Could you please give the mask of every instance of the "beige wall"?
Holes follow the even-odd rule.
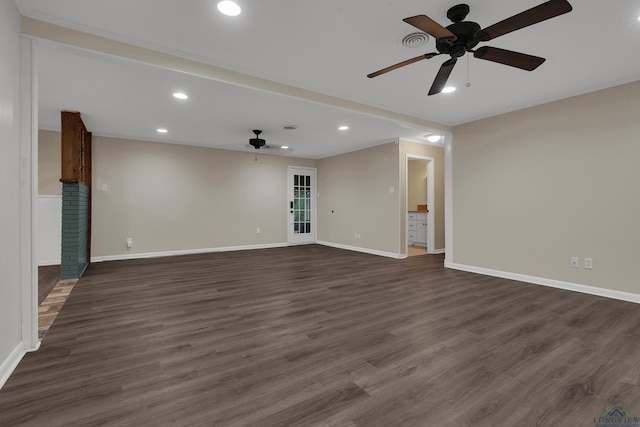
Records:
[[[408,164],[408,181],[407,185],[408,191],[408,210],[417,210],[417,205],[422,204],[427,204],[427,161],[423,160],[410,160]]]
[[[315,167],[317,161],[260,154],[256,163],[253,153],[98,137],[94,136],[93,155],[94,182],[92,256],[103,256],[126,253],[125,243],[127,237],[132,237],[134,242],[131,252],[152,252],[287,243],[287,166]],[[108,191],[99,191],[103,183],[108,185]],[[256,234],[256,227],[261,228],[261,234]]]
[[[59,132],[45,131],[39,130],[38,151],[38,195],[62,195],[62,183],[60,182],[61,172],[61,138]]]
[[[115,257],[130,254],[287,243],[286,205],[287,166],[318,167],[318,240],[326,242],[393,254],[404,253],[405,204],[404,161],[406,153],[434,158],[436,197],[434,216],[436,225],[436,247],[444,248],[443,148],[403,142],[394,142],[316,161],[259,154],[257,163],[253,153],[249,153],[93,136],[93,202],[92,257]],[[40,194],[59,194],[60,141],[59,132],[40,131]],[[133,248],[126,249],[126,237],[133,237]],[[107,185],[107,191],[101,190],[103,184]],[[255,233],[257,227],[261,228],[261,234]]]
[[[640,81],[454,127],[453,157],[453,263],[636,293],[640,293],[640,284],[635,268],[640,240],[638,217],[640,210],[640,169],[637,162],[640,157]],[[594,261],[593,271],[569,268],[570,256],[591,257]]]
[[[432,166],[434,175],[434,205],[428,207],[432,215],[434,223],[434,230],[435,248],[432,250],[441,250],[445,248],[445,227],[444,204],[444,148],[405,141],[400,141],[400,154],[399,158],[400,180],[400,190],[401,194],[405,194],[406,188],[406,155],[412,155],[423,157],[433,158]],[[405,243],[406,235],[406,214],[408,209],[404,196],[401,199],[401,211],[406,213],[401,217],[401,241]],[[402,250],[405,253],[404,243]]]
[[[106,257],[130,254],[188,250],[224,247],[278,244],[287,242],[287,166],[315,167],[317,161],[260,154],[256,163],[254,153],[220,150],[179,145],[100,137],[93,135],[93,176],[92,257]],[[40,131],[40,191],[59,192],[59,133]],[[126,249],[126,237],[133,237],[133,248]],[[108,186],[106,191],[101,190],[103,183]],[[256,234],[256,227],[261,228],[261,234]],[[58,165],[58,172],[54,173],[54,164]]]
[[[318,201],[318,215],[319,219],[318,240],[343,245],[358,247],[395,254],[399,253],[399,228],[400,214],[399,210],[398,143],[389,143],[371,148],[318,160],[318,190],[320,194]],[[355,239],[355,233],[361,234],[361,239]],[[394,192],[390,194],[389,187],[393,187]]]

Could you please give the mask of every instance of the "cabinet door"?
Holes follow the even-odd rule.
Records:
[[[416,238],[416,242],[422,244],[426,245],[427,243],[427,222],[426,220],[422,221],[418,220],[417,223]]]
[[[423,245],[427,245],[427,223],[428,213],[418,213],[416,217],[416,243]]]

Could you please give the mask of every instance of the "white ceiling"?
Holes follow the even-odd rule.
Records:
[[[467,59],[461,58],[448,81],[459,88],[454,94],[426,95],[444,56],[435,57],[369,80],[365,74],[436,49],[433,39],[423,48],[411,49],[400,46],[401,38],[415,30],[401,19],[423,13],[447,26],[446,10],[457,3],[452,1],[326,0],[315,2],[288,0],[236,0],[244,12],[234,19],[217,13],[216,0],[15,0],[23,14],[33,18],[289,85],[446,125],[453,125],[640,79],[640,0],[570,0],[574,11],[482,44],[543,56],[548,60],[537,70],[529,72],[473,58],[468,59],[470,85],[467,89]],[[61,108],[81,111],[89,129],[96,134],[227,148],[243,148],[255,128],[262,129],[269,144],[293,146],[293,156],[320,158],[389,141],[399,137],[421,141],[430,128],[280,94],[193,76],[103,54],[49,42],[39,42],[40,122],[43,128],[58,129]],[[471,12],[467,18],[484,27],[539,4],[541,0],[470,1]],[[170,97],[174,90],[184,90],[191,98],[181,103]],[[159,136],[154,130],[161,126],[169,128],[167,136]],[[283,131],[281,125],[298,124],[297,131]],[[349,132],[338,132],[338,124],[350,124]]]

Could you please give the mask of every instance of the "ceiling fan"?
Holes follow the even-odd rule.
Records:
[[[255,138],[249,139],[249,145],[246,147],[252,147],[258,150],[262,149],[267,150],[272,150],[277,151],[281,153],[286,152],[291,152],[293,151],[290,147],[286,146],[274,146],[266,144],[266,140],[259,137],[263,130],[253,130],[254,135],[255,133]]]
[[[266,143],[265,139],[263,139],[259,138],[259,135],[263,132],[260,130],[253,130],[253,134],[254,133],[256,137],[255,138],[251,138],[249,141],[250,146],[252,146],[257,150],[263,148],[267,149],[270,147],[266,145]]]
[[[450,55],[449,59],[442,64],[429,91],[428,95],[434,95],[442,91],[458,59],[468,52],[473,53],[474,57],[530,71],[534,70],[544,62],[545,58],[489,46],[484,46],[474,49],[479,43],[489,41],[503,35],[569,12],[573,9],[567,0],[550,0],[546,2],[485,28],[472,21],[464,21],[471,8],[466,4],[459,4],[450,8],[447,13],[447,17],[453,22],[445,28],[427,16],[422,14],[402,20],[435,38],[437,52],[428,53],[396,64],[367,75],[367,77],[372,78],[424,59],[429,59],[442,54]]]

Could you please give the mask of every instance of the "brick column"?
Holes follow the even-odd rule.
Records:
[[[88,265],[87,253],[88,255],[88,232],[89,210],[89,191],[88,187],[80,183],[65,183],[63,185],[62,208],[62,237],[61,280],[80,278]]]

